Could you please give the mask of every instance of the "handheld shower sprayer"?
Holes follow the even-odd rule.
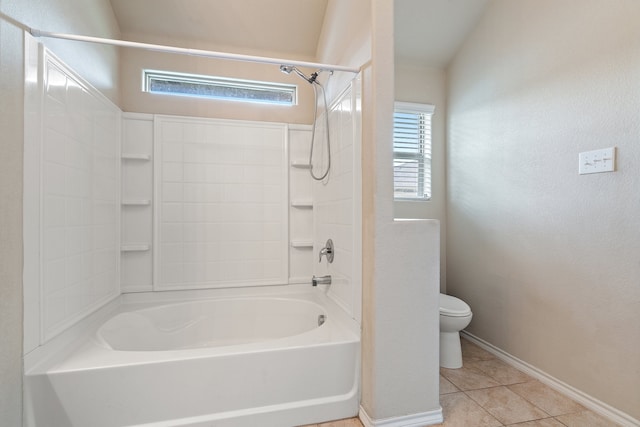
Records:
[[[284,64],[280,66],[280,70],[284,73],[289,74],[291,74],[291,72],[294,72],[299,76],[308,82],[308,83],[313,84],[316,80],[318,76],[318,72],[314,72],[309,76],[307,76],[303,73],[296,67],[292,65],[284,65]]]
[[[309,170],[311,176],[314,180],[321,181],[327,177],[331,168],[331,150],[329,124],[329,113],[325,89],[317,80],[319,73],[324,70],[319,70],[312,73],[308,76],[299,70],[296,66],[293,65],[281,64],[280,69],[283,73],[288,74],[295,73],[313,86],[315,98],[314,103],[314,120],[312,128],[312,133],[309,158],[309,165],[311,166]],[[318,176],[314,173],[313,162],[314,145],[316,137],[316,126],[318,118],[317,110],[318,100],[318,86],[322,91],[322,95],[324,102],[325,113],[324,116],[326,131],[325,131],[327,159],[327,163],[326,170],[322,174]],[[332,76],[334,70],[328,70]]]

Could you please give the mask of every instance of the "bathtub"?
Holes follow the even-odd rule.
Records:
[[[218,427],[267,426],[281,427],[308,424],[355,416],[359,405],[359,326],[319,288],[297,291],[244,288],[246,289],[140,294],[125,294],[53,344],[26,359],[25,392],[26,420],[28,426],[92,426],[214,426]]]

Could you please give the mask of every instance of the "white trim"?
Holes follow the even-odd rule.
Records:
[[[353,235],[352,240],[353,244],[352,249],[352,275],[351,279],[352,283],[354,307],[353,308],[353,318],[362,326],[362,312],[363,266],[362,213],[362,184],[363,178],[362,169],[362,162],[363,128],[362,124],[363,120],[362,105],[363,90],[362,75],[358,74],[351,82],[352,90],[352,112],[353,141],[352,170],[353,182],[351,183],[353,190],[352,231]]]
[[[394,101],[394,110],[402,112],[408,112],[412,113],[417,112],[433,115],[435,114],[435,105],[426,103],[417,103],[398,101]]]
[[[152,209],[152,240],[151,244],[152,268],[152,272],[151,291],[155,292],[160,290],[158,283],[160,276],[160,262],[159,249],[160,233],[159,214],[161,206],[160,202],[161,190],[159,183],[159,177],[161,169],[162,148],[161,139],[161,123],[165,116],[157,115],[153,115],[152,151],[151,155],[152,165],[152,198],[153,202]]]
[[[142,154],[126,153],[122,153],[121,155],[121,159],[124,160],[131,160],[148,161],[152,158],[150,154]]]
[[[152,114],[147,113],[127,112],[123,112],[122,115],[123,119],[137,120],[146,121],[151,121],[151,123],[154,119],[154,115]]]
[[[148,251],[151,249],[151,245],[146,243],[142,243],[140,244],[131,244],[121,245],[121,252],[141,252]]]
[[[292,124],[287,124],[289,130],[307,131],[311,131],[312,127],[311,125],[303,124],[298,124],[294,123]]]
[[[25,76],[24,97],[23,192],[23,225],[22,229],[23,243],[23,298],[24,302],[23,311],[23,354],[27,354],[40,345],[41,317],[41,302],[40,298],[41,268],[40,216],[41,208],[40,194],[42,170],[41,166],[42,122],[43,79],[41,70],[44,47],[25,32],[24,41],[24,68]]]
[[[360,69],[336,65],[276,58],[246,55],[186,48],[128,41],[94,37],[88,36],[69,34],[49,32],[27,27],[23,24],[34,37],[40,37],[61,39],[95,43],[123,47],[144,49],[153,51],[187,55],[211,58],[279,65],[289,65],[313,68],[324,71],[339,71],[355,73],[359,73]]]
[[[361,405],[359,413],[359,417],[362,423],[366,427],[421,427],[439,424],[444,421],[442,408],[432,411],[396,417],[388,418],[377,420],[372,420]]]
[[[531,376],[555,390],[579,403],[588,409],[599,414],[608,419],[625,427],[636,427],[640,426],[640,421],[625,413],[587,394],[564,382],[533,366],[517,358],[495,346],[481,339],[466,331],[461,331],[462,335],[470,341],[491,353],[508,364],[518,369]]]

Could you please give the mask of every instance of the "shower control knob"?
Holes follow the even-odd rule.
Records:
[[[328,262],[332,264],[334,257],[334,246],[332,240],[333,239],[328,239],[325,245],[325,247],[320,250],[319,255],[319,262],[321,262],[323,256],[326,256]]]

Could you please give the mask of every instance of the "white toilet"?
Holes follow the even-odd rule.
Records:
[[[440,325],[440,367],[453,369],[462,367],[462,356],[459,332],[467,326],[468,326],[472,318],[472,313],[470,307],[463,301],[455,297],[441,293],[439,301]]]

